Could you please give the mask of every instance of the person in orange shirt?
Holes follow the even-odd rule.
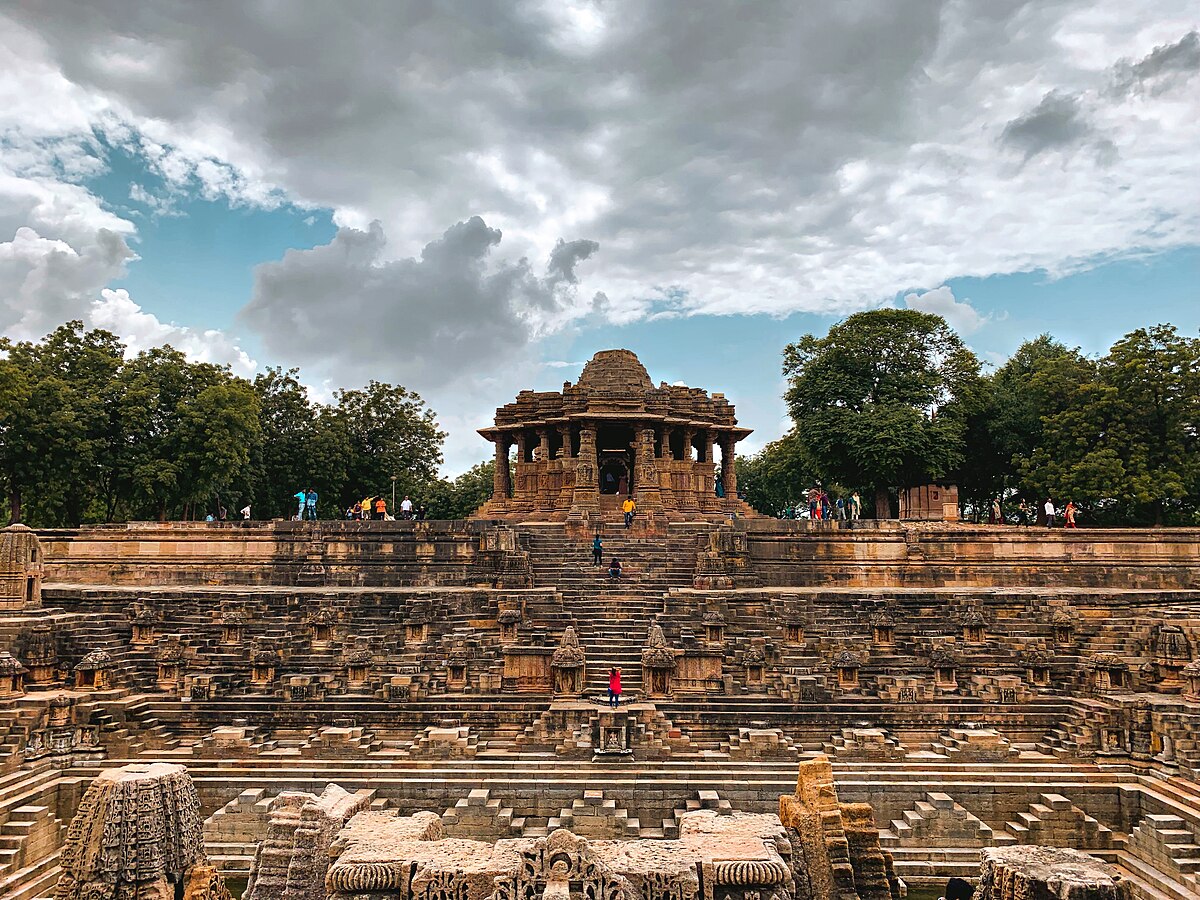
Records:
[[[386,515],[386,501],[381,495],[375,499],[374,506],[374,514],[373,518],[381,521],[385,519]]]

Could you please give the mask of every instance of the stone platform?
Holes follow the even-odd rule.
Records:
[[[183,762],[197,785],[210,859],[225,873],[245,873],[270,828],[272,805],[291,790],[319,796],[333,783],[376,812],[406,816],[432,811],[450,838],[488,842],[543,839],[563,827],[590,841],[678,841],[690,814],[773,816],[801,761],[828,755],[841,803],[869,802],[897,874],[911,884],[943,884],[949,875],[978,876],[982,848],[1037,844],[1079,849],[1114,864],[1141,897],[1195,897],[1200,859],[1200,671],[1194,660],[1200,623],[1200,533],[1192,529],[1054,532],[941,525],[836,527],[741,520],[669,524],[661,534],[601,525],[606,554],[622,558],[625,576],[615,584],[590,564],[589,541],[572,539],[565,524],[408,523],[139,524],[41,533],[40,607],[10,608],[0,620],[0,642],[23,667],[0,693],[0,888],[15,898],[42,896],[57,877],[62,832],[91,779],[121,762]],[[603,703],[611,666],[622,668],[623,703],[615,712]]]

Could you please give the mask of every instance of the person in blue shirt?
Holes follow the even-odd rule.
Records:
[[[296,517],[297,521],[302,520],[304,517],[306,504],[306,492],[303,490],[299,490],[294,496],[298,503],[298,511]]]
[[[305,492],[305,518],[315,521],[317,520],[317,507],[318,495],[316,491],[310,488]]]
[[[594,539],[592,546],[593,565],[598,567],[602,565],[602,542],[600,536],[597,534]]]

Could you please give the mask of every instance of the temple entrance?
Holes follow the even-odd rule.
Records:
[[[600,493],[604,495],[629,494],[631,485],[630,468],[623,456],[602,453],[600,468]]]

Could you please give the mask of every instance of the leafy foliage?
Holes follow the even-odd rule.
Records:
[[[421,398],[402,387],[372,382],[361,390],[339,392],[333,405],[311,403],[296,371],[269,370],[250,381],[234,376],[227,367],[192,362],[170,346],[153,348],[126,359],[124,346],[108,331],[86,331],[78,321],[65,324],[40,342],[0,343],[0,486],[9,500],[10,518],[45,527],[134,518],[202,517],[251,504],[255,519],[292,515],[296,490],[318,489],[322,515],[334,517],[364,493],[389,494],[393,474],[401,491],[416,493],[437,484],[443,435]]]

